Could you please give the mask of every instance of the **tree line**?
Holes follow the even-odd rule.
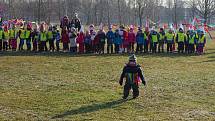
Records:
[[[40,22],[42,21],[51,22],[58,22],[64,15],[68,15],[71,19],[73,17],[74,13],[78,13],[80,18],[84,24],[92,24],[99,25],[100,23],[111,24],[129,24],[144,25],[146,20],[149,19],[155,23],[161,22],[162,23],[171,23],[178,24],[184,21],[192,21],[193,17],[198,17],[203,19],[208,23],[213,23],[213,18],[215,14],[215,0],[0,0],[0,16],[6,19],[21,18],[28,20]]]

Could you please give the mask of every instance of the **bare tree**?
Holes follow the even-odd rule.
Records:
[[[121,9],[121,5],[120,4],[121,0],[119,0],[117,1],[118,9],[118,15],[119,19],[118,17],[119,21],[119,23],[121,26],[122,22]]]
[[[41,19],[41,12],[42,0],[38,0],[38,7],[37,5],[38,13],[38,23],[40,23]]]
[[[178,25],[177,18],[177,11],[178,3],[177,5],[178,1],[177,3],[178,0],[174,0],[174,23],[176,26],[176,30],[177,28],[177,23]]]
[[[143,15],[145,10],[149,4],[149,1],[147,0],[137,0],[136,2],[137,6],[138,11],[137,9],[138,12],[139,24],[141,27],[142,25],[142,20],[143,22],[142,18],[143,20]]]
[[[12,18],[12,11],[13,5],[12,0],[9,0],[8,3],[8,10],[9,18]]]
[[[110,1],[109,0],[107,1],[108,13],[108,25],[109,27],[111,23],[110,22],[110,9],[111,5],[110,7]]]
[[[166,11],[167,15],[166,13],[167,16],[166,16],[168,19],[168,24],[171,23],[169,22],[173,20],[172,16],[173,12],[172,14],[173,2],[173,0],[168,0],[166,1],[167,7]]]
[[[196,14],[203,18],[204,18],[205,22],[206,23],[207,23],[209,19],[215,15],[215,0],[196,0],[196,3],[193,2],[193,0],[191,0],[189,5],[194,9],[195,13]]]
[[[190,14],[191,12],[191,17],[194,18],[196,13],[196,8],[197,4],[196,0],[190,0],[188,3],[189,7],[190,5],[190,11],[191,9]]]
[[[183,11],[184,7],[181,0],[165,0],[168,3],[165,5],[163,5],[164,0],[4,0],[0,0],[0,14],[6,18],[26,18],[32,20],[38,21],[39,22],[43,21],[54,22],[58,22],[61,17],[65,15],[69,15],[69,18],[73,17],[74,13],[77,12],[83,23],[89,24],[93,23],[97,25],[101,23],[110,25],[111,23],[122,24],[139,24],[141,27],[144,19],[148,18],[155,22],[161,19],[167,19],[168,23],[172,22],[176,23],[180,22],[184,15]],[[214,14],[213,10],[206,13],[206,18],[210,18],[210,16]],[[202,7],[195,6],[195,16],[198,13],[196,9],[203,10]],[[208,11],[208,8],[212,9],[214,7],[206,7]],[[204,0],[207,1],[213,1],[211,0]],[[202,0],[196,0],[199,1],[204,1]]]

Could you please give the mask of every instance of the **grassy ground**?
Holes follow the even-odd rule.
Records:
[[[139,98],[135,100],[130,100],[124,101],[120,100],[122,95],[122,87],[118,85],[119,76],[124,65],[127,61],[127,55],[97,56],[72,56],[68,54],[44,54],[14,53],[9,53],[0,54],[0,120],[18,120],[22,121],[37,120],[72,120],[76,121],[89,120],[106,121],[131,120],[135,121],[162,120],[168,120],[172,121],[179,120],[184,120],[215,121],[215,62],[215,43],[211,43],[207,48],[206,54],[202,56],[171,54],[139,55],[138,62],[144,67],[145,75],[148,84],[145,88],[143,85],[140,86],[141,94]]]

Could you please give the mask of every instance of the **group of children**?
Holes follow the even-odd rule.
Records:
[[[158,32],[154,29],[149,30],[146,28],[144,32],[140,26],[136,32],[133,26],[127,29],[123,26],[113,30],[112,26],[110,26],[108,32],[103,31],[105,30],[101,26],[97,32],[94,25],[90,25],[89,29],[84,33],[84,27],[81,27],[80,31],[74,27],[69,27],[63,26],[61,32],[57,26],[52,26],[46,27],[45,24],[41,24],[39,28],[37,27],[32,27],[30,23],[25,27],[20,27],[18,30],[15,25],[0,27],[0,51],[6,51],[10,49],[13,51],[24,50],[24,46],[25,42],[28,51],[60,51],[60,44],[62,41],[64,52],[79,53],[95,53],[99,54],[110,53],[157,53],[157,52],[161,53],[165,52],[165,47],[167,52],[175,52],[177,43],[178,51],[180,53],[195,53],[202,54],[206,43],[206,39],[204,31],[200,30],[196,31],[192,30],[189,30],[185,33],[181,27],[176,34],[171,28],[166,32],[162,27]]]
[[[153,30],[152,31],[150,37],[149,35],[151,42],[150,40],[153,49],[152,51],[156,52],[157,48],[157,43],[158,45],[158,52],[162,51],[163,53],[164,51],[165,43],[167,46],[167,52],[172,52],[176,50],[176,43],[178,48],[178,50],[177,48],[178,53],[194,53],[203,54],[204,49],[206,42],[206,40],[204,30],[199,30],[195,31],[191,29],[190,29],[185,33],[183,29],[184,28],[179,28],[179,31],[176,33],[174,33],[174,31],[170,29],[166,33],[162,27],[159,32],[159,33]]]

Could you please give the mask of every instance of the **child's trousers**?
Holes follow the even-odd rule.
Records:
[[[124,89],[124,97],[122,98],[126,99],[129,95],[130,90],[132,89],[133,91],[133,98],[135,98],[139,96],[139,86],[135,84],[127,84],[129,83],[125,84]]]
[[[8,42],[7,41],[3,41],[3,49],[4,51],[8,50]]]
[[[0,41],[0,51],[2,51],[3,42],[1,38]]]
[[[11,39],[11,46],[13,51],[16,51],[17,47],[17,39]]]

